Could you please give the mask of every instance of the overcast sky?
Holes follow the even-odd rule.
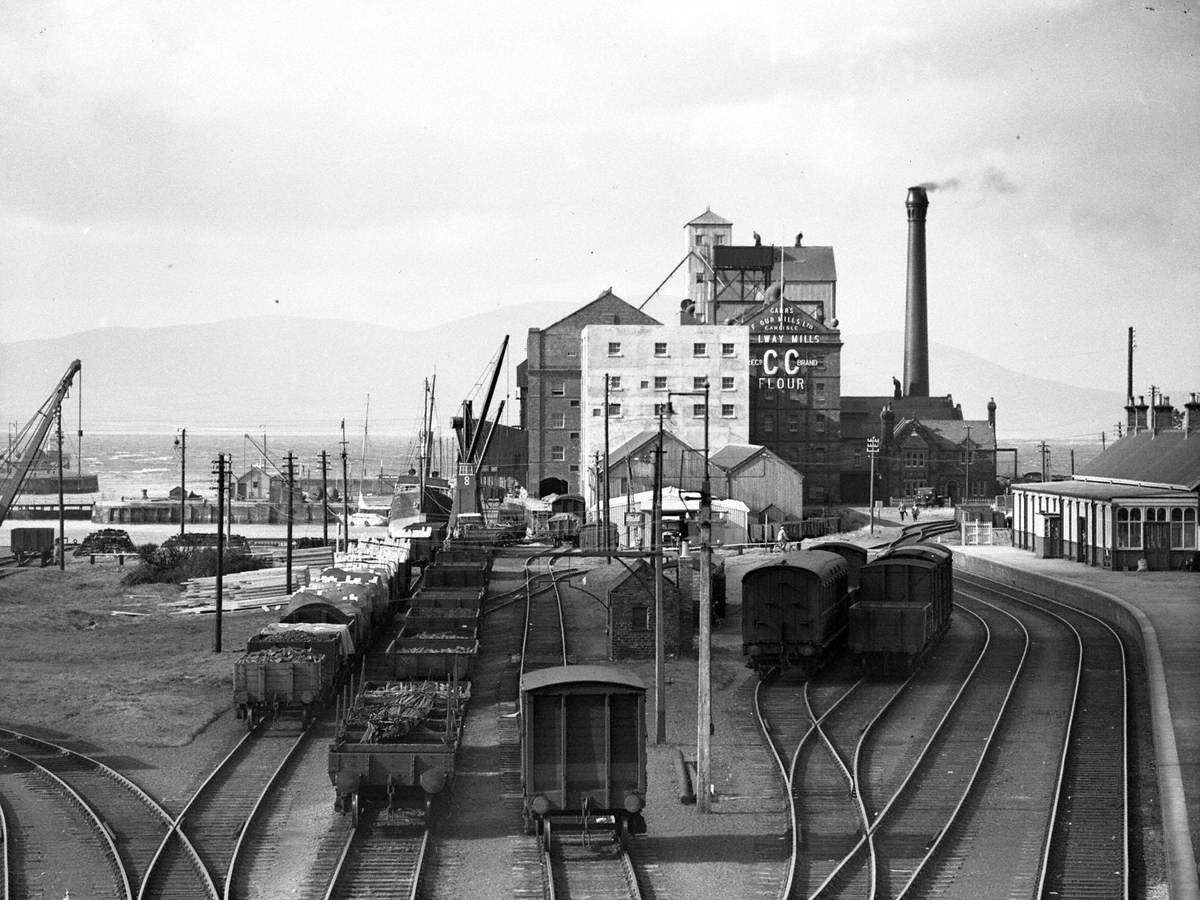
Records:
[[[710,207],[735,223],[735,241],[794,239],[836,248],[839,317],[844,335],[903,328],[906,186],[935,181],[928,221],[930,336],[1027,372],[1123,392],[1126,327],[1138,328],[1137,392],[1155,382],[1181,404],[1184,391],[1199,390],[1200,10],[1175,0],[966,3],[689,3],[633,12],[633,4],[279,3],[21,2],[0,5],[0,342],[59,335],[101,326],[189,323],[264,314],[349,318],[414,328],[528,300],[588,301],[609,285],[626,299],[644,298],[685,254],[683,223]]]

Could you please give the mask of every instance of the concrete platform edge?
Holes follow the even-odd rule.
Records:
[[[1036,592],[1040,585],[1050,581],[1055,587],[1055,598],[1085,608],[1077,598],[1099,598],[1111,604],[1114,615],[1126,629],[1140,636],[1146,663],[1159,791],[1162,811],[1165,849],[1167,854],[1171,897],[1175,900],[1200,900],[1200,887],[1171,715],[1165,671],[1156,629],[1144,613],[1123,599],[1102,590],[1019,568],[974,554],[955,552],[955,566],[961,571]]]

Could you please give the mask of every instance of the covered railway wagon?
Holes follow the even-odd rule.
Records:
[[[948,549],[934,544],[914,544],[896,548],[862,568],[857,601],[851,606],[848,641],[849,651],[867,671],[886,673],[894,668],[914,669],[936,643],[949,625],[953,606],[952,555]]]
[[[646,792],[645,684],[636,675],[622,668],[602,665],[571,665],[542,669],[524,674],[521,684],[521,764],[525,828],[548,842],[552,827],[609,829],[623,842],[628,835],[646,832],[643,814]]]
[[[868,561],[868,551],[865,547],[847,542],[837,541],[830,541],[816,545],[811,549],[836,553],[846,560],[848,568],[848,586],[850,591],[856,590],[859,586],[859,573],[861,569]]]
[[[847,561],[838,554],[817,549],[794,551],[775,557],[747,571],[742,578],[742,620],[743,654],[748,658],[747,665],[763,675],[773,669],[798,668],[808,672],[815,671],[844,644],[849,604]]]

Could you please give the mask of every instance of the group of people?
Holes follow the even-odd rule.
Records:
[[[908,507],[902,503],[899,507],[900,518],[902,522],[906,520],[908,512]],[[914,521],[917,521],[919,517],[919,508],[914,504],[911,509],[912,517]]]

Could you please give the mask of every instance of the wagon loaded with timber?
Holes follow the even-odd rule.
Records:
[[[365,684],[339,720],[337,733],[329,748],[328,773],[335,790],[335,810],[357,817],[363,803],[385,807],[391,811],[403,809],[424,817],[436,796],[451,786],[465,709],[470,693],[469,684],[443,681],[403,681]]]

